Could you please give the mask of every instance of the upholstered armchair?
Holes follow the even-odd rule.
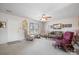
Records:
[[[29,41],[33,41],[34,37],[34,35],[29,35],[27,32],[27,30],[24,30],[24,34],[25,40]]]
[[[75,32],[66,32],[63,34],[63,38],[61,39],[56,39],[55,48],[56,46],[64,48],[65,51],[72,50],[74,50],[74,48],[72,44],[74,33]]]

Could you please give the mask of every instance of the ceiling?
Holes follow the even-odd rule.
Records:
[[[74,4],[68,3],[0,3],[0,12],[8,13],[9,14],[16,15],[22,17],[28,17],[32,18],[36,20],[40,20],[40,19],[43,13],[44,14],[49,15],[53,17],[54,18],[58,18],[58,19],[71,17],[75,16],[79,16],[79,4],[77,3],[72,3]]]

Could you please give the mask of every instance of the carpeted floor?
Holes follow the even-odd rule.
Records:
[[[35,39],[34,41],[21,41],[17,43],[11,44],[6,44],[0,45],[0,55],[72,55],[77,53],[64,52],[63,50],[62,50],[54,47],[55,41],[43,38],[39,39]]]

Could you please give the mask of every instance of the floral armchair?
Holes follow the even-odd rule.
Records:
[[[71,50],[72,52],[74,49],[74,48],[72,44],[74,33],[75,32],[66,32],[63,34],[63,38],[61,39],[57,39],[55,44],[55,48],[56,46],[64,48],[65,51]]]

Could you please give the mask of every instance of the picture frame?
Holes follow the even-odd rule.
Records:
[[[64,27],[72,27],[72,24],[63,24]]]
[[[62,25],[60,24],[53,24],[53,29],[61,29],[62,27]]]
[[[50,28],[57,29],[68,28],[72,27],[72,24],[67,24],[57,23],[59,24],[54,24],[50,26]]]
[[[0,21],[0,28],[6,28],[6,21]]]

